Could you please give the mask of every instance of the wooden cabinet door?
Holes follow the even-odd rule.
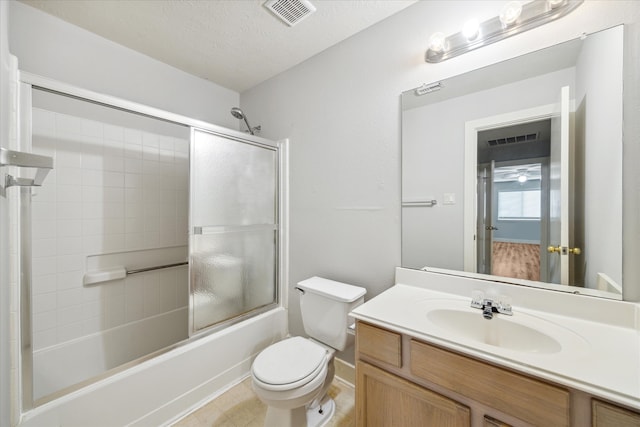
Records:
[[[469,408],[431,391],[363,362],[358,361],[356,367],[357,374],[356,385],[356,426],[361,427],[435,426],[442,427],[470,427],[470,412]]]
[[[640,426],[640,414],[617,406],[594,399],[592,402],[592,427],[636,427]]]

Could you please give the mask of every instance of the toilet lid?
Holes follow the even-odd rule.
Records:
[[[307,339],[300,337],[292,337],[279,342],[270,346],[261,352],[256,358],[253,364],[252,369],[253,375],[263,383],[275,385],[282,385],[297,382],[309,376],[317,371],[325,361],[327,352],[325,348]]]

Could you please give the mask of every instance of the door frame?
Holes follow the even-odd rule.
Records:
[[[555,114],[555,104],[547,104],[535,107],[486,117],[465,122],[464,172],[464,206],[463,221],[464,225],[463,234],[463,267],[466,272],[477,273],[477,246],[476,242],[477,206],[477,142],[478,132],[496,128],[549,119]]]

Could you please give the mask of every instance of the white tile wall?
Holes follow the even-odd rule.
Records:
[[[54,169],[33,198],[33,278],[32,282],[33,344],[36,350],[186,306],[188,301],[186,268],[147,273],[85,288],[82,283],[87,255],[173,246],[187,244],[188,204],[188,140],[108,124],[60,113],[33,108],[33,152],[54,156]]]

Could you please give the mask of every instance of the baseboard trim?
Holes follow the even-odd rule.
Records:
[[[334,362],[335,368],[335,374],[338,378],[354,387],[355,385],[355,366],[351,364],[340,359],[336,358]]]

